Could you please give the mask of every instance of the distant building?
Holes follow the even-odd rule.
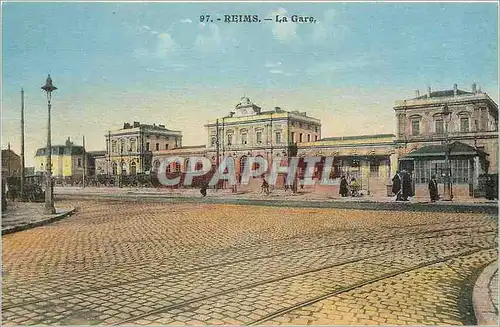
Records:
[[[125,123],[122,129],[111,131],[106,135],[106,142],[107,154],[105,171],[109,174],[114,175],[133,175],[139,173],[144,173],[150,171],[152,167],[152,152],[156,151],[174,149],[182,146],[182,132],[167,129],[165,125],[157,124],[150,125],[137,122],[133,122],[133,124]]]
[[[83,175],[84,165],[84,150],[83,146],[76,145],[68,138],[65,145],[53,145],[51,153],[52,173],[53,177],[57,178],[70,177],[80,177]],[[35,157],[35,173],[46,172],[47,158],[49,152],[46,146],[37,150]]]
[[[100,175],[106,174],[107,172],[107,155],[105,150],[100,150],[102,151],[87,151],[86,153],[88,158],[88,162],[89,164],[87,170],[89,176]]]
[[[10,149],[2,149],[1,155],[2,157],[2,176],[6,177],[7,176],[21,176],[21,157],[15,153],[15,152]]]
[[[387,192],[387,185],[391,183],[391,166],[395,164],[390,158],[394,158],[394,134],[377,134],[375,135],[343,136],[339,137],[328,137],[315,142],[302,143],[298,144],[298,156],[301,157],[311,156],[323,158],[316,172],[317,178],[323,171],[322,166],[325,157],[329,157],[333,158],[333,167],[328,177],[335,179],[339,179],[343,176],[349,180],[355,178],[363,191],[367,194],[372,194],[385,195]],[[338,194],[337,185],[335,185],[331,195]]]
[[[497,173],[498,159],[498,106],[487,94],[482,92],[473,83],[471,91],[460,90],[455,83],[453,89],[441,91],[431,91],[429,86],[427,93],[421,96],[417,90],[415,98],[400,101],[396,101],[394,108],[397,120],[397,132],[395,143],[399,169],[403,169],[412,172],[416,185],[417,196],[427,193],[427,183],[432,175],[436,175],[442,187],[441,178],[446,172],[445,154],[449,154],[450,158],[453,189],[455,195],[473,195],[474,190],[477,186],[478,176],[484,173]]]

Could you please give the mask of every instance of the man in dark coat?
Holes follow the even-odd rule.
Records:
[[[436,177],[435,175],[432,175],[431,179],[429,181],[428,185],[430,197],[431,202],[433,202],[437,201],[439,197],[438,192],[438,187]]]
[[[411,178],[409,173],[405,171],[404,170],[401,174],[401,180],[402,200],[404,201],[408,201],[408,197],[412,195]]]
[[[392,193],[396,195],[396,201],[400,201],[401,199],[402,190],[401,189],[401,180],[400,176],[399,171],[396,171],[396,173],[392,180]]]
[[[339,193],[342,197],[346,197],[348,194],[348,184],[346,179],[344,175],[343,177],[342,175],[340,183],[340,188]]]

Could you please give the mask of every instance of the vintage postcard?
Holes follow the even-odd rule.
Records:
[[[496,325],[498,321],[498,2],[11,2],[2,2],[2,325]]]

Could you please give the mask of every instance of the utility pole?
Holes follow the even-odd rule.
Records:
[[[83,134],[82,138],[83,150],[83,175],[82,173],[83,180],[83,188],[85,188],[86,174],[86,158],[85,141],[85,137]]]
[[[21,140],[21,175],[20,186],[21,200],[24,200],[25,196],[24,184],[25,180],[25,157],[24,150],[25,152],[24,135],[24,91],[25,90],[21,89]]]
[[[220,144],[219,139],[219,119],[217,119],[216,122],[216,169],[219,169],[219,163],[220,165],[219,156],[219,148]],[[218,183],[216,186],[216,189],[218,189]]]
[[[11,150],[10,141],[8,144],[8,158],[7,156],[8,164],[7,162],[8,168],[8,175],[10,178],[11,174]]]

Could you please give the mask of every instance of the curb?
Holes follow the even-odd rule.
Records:
[[[494,274],[498,272],[498,262],[496,261],[488,265],[481,273],[474,286],[472,299],[474,312],[477,320],[477,325],[491,325],[498,326],[498,313],[494,306],[490,297],[490,293],[489,284]],[[498,285],[494,285],[495,288]]]
[[[12,227],[4,229],[2,229],[2,236],[4,235],[13,233],[45,225],[62,219],[68,216],[73,214],[75,212],[76,208],[72,208],[67,211],[56,215],[53,217],[47,219],[29,223]]]

